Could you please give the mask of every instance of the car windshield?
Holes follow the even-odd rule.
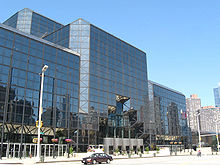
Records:
[[[96,157],[96,154],[93,154],[89,157]]]

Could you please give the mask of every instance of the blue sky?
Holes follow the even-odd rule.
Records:
[[[219,73],[220,69],[220,0],[80,0],[76,1],[72,0],[39,0],[35,1],[21,0],[8,0],[1,3],[0,10],[0,22],[2,22],[19,10],[23,8],[29,8],[39,13],[64,24],[67,24],[79,18],[84,18],[89,22],[122,39],[147,53],[148,69],[148,78],[159,83],[184,93],[188,98],[190,94],[197,93],[202,100],[202,106],[210,105],[214,105],[213,89],[220,81]]]

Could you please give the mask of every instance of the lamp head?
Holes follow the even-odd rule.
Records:
[[[42,69],[42,72],[45,72],[47,70],[48,66],[46,65],[44,65]]]

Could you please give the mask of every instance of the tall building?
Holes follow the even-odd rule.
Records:
[[[76,122],[77,118],[69,117],[78,115],[79,89],[79,80],[80,58],[79,54],[71,50],[15,29],[0,23],[0,86],[1,90],[0,109],[0,120],[1,126],[5,129],[1,129],[3,131],[2,141],[5,143],[17,143],[15,149],[17,153],[21,153],[21,151],[23,143],[32,143],[33,138],[37,137],[37,128],[35,123],[38,119],[39,102],[40,82],[41,78],[39,74],[41,72],[43,64],[47,64],[49,67],[45,74],[43,97],[43,127],[41,131],[44,133],[44,140],[50,142],[54,136],[58,136],[56,130],[69,132],[77,128]],[[3,154],[6,154],[6,146],[11,148],[10,145],[5,144]],[[67,132],[64,136],[68,137]],[[62,100],[68,96],[68,99]]]
[[[190,94],[190,98],[187,98],[186,101],[186,106],[187,112],[189,123],[190,128],[192,132],[197,132],[198,128],[197,120],[196,113],[197,115],[197,110],[201,109],[201,99],[197,97],[199,96],[196,94],[192,94],[191,96]]]
[[[201,132],[202,134],[206,134],[210,133],[208,134],[216,133],[216,125],[217,123],[217,128],[220,128],[220,108],[216,107],[216,108],[212,106],[206,106],[208,107],[203,107],[199,110],[200,112],[200,122]]]
[[[107,134],[107,138],[114,137],[118,138],[127,137],[128,139],[128,130],[122,121],[124,117],[124,112],[130,109],[137,110],[135,122],[140,123],[136,127],[142,127],[140,131],[138,130],[131,134],[131,137],[140,138],[146,133],[147,127],[147,121],[143,119],[147,116],[148,91],[147,86],[147,75],[146,54],[142,51],[101,29],[82,19],[79,19],[52,33],[45,36],[44,39],[69,48],[81,54],[80,79],[80,90],[79,117],[84,118],[91,114],[91,112],[95,112],[100,116],[99,127],[93,129],[96,130],[101,130],[105,132],[99,131],[99,135],[97,138],[98,143],[103,144],[103,141]],[[107,120],[108,121],[105,126],[109,128],[108,130],[100,128],[102,122]],[[135,126],[133,122],[130,119],[129,124]],[[91,130],[88,128],[83,128],[86,132]],[[121,131],[125,129],[124,133]],[[90,138],[89,143],[92,142]]]
[[[151,132],[155,137],[153,140],[154,143],[161,144],[171,144],[169,143],[175,141],[179,142],[182,142],[182,144],[187,145],[190,137],[189,136],[189,130],[187,125],[186,108],[186,102],[184,94],[152,81],[148,81],[149,95],[150,119],[152,127],[151,128]]]
[[[220,107],[220,82],[218,86],[218,87],[213,89],[215,101],[215,105],[216,107]]]
[[[64,25],[61,24],[54,21],[49,18],[43,16],[27,8],[25,8],[15,14],[4,22],[5,25],[10,26],[24,32],[28,34],[31,34],[41,38],[42,37],[45,35],[50,33],[64,26]]]
[[[202,107],[199,111],[199,117],[198,115],[200,129],[200,133],[203,135],[201,139],[202,145],[209,146],[213,148],[217,149],[217,138],[216,134],[218,134],[218,140],[219,138],[220,118],[220,109],[219,107],[209,106],[205,106],[207,107]],[[196,144],[197,144],[198,140],[193,143]],[[198,135],[197,138],[195,136],[194,139],[198,139]]]
[[[148,133],[149,121],[147,121],[148,111],[148,87],[146,53],[80,18],[79,19],[65,26],[28,9],[23,9],[10,18],[2,24],[0,34],[1,38],[0,43],[2,51],[0,55],[2,61],[0,66],[2,78],[1,83],[6,90],[4,106],[2,110],[2,124],[8,126],[9,122],[7,111],[9,107],[14,107],[8,104],[10,90],[17,95],[13,100],[23,100],[23,109],[22,113],[13,113],[10,122],[12,129],[20,116],[22,120],[15,126],[21,128],[18,133],[13,130],[8,130],[4,133],[11,132],[3,139],[5,143],[12,134],[18,140],[11,140],[11,142],[29,143],[37,134],[34,124],[37,119],[40,78],[38,74],[41,70],[43,64],[50,66],[46,72],[44,91],[43,106],[44,111],[42,115],[44,122],[42,130],[47,133],[43,135],[45,143],[51,143],[52,138],[59,138],[59,143],[63,143],[65,138],[70,138],[74,141],[73,145],[75,150],[80,151],[86,151],[89,145],[105,144],[105,148],[107,152],[117,149],[124,150],[144,148],[143,139]],[[34,121],[30,124],[24,123],[27,122]],[[25,109],[26,105],[31,110]],[[15,109],[9,112],[17,112]],[[26,111],[34,115],[30,116]]]

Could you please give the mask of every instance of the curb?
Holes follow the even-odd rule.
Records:
[[[129,158],[129,157],[113,158],[113,160],[128,159],[134,159],[149,158],[164,157],[168,157],[183,156],[197,156],[195,155],[163,155],[159,156],[159,155],[155,157],[154,156],[142,157],[133,157]],[[55,160],[40,162],[36,162],[33,164],[37,164],[50,163],[54,163],[69,162],[81,162],[82,160],[83,159],[80,159],[76,160]],[[10,165],[17,164],[21,164],[21,165],[25,163],[18,163],[20,162],[16,163],[0,163],[0,165],[2,164],[6,165],[8,164],[8,165],[12,164]],[[211,155],[213,154],[209,154],[207,155]]]
[[[50,161],[38,162],[34,163],[37,164],[49,163],[53,163],[68,162],[80,162],[83,160],[58,160],[56,161],[55,159],[54,161]],[[119,158],[113,158],[113,160],[128,159],[134,159],[149,158],[164,157],[172,157],[169,155],[165,155],[163,156],[159,156],[153,157],[155,156],[143,157],[135,157],[127,158],[129,157]],[[189,156],[187,155],[175,155],[178,156]],[[173,156],[175,156],[174,154]]]

